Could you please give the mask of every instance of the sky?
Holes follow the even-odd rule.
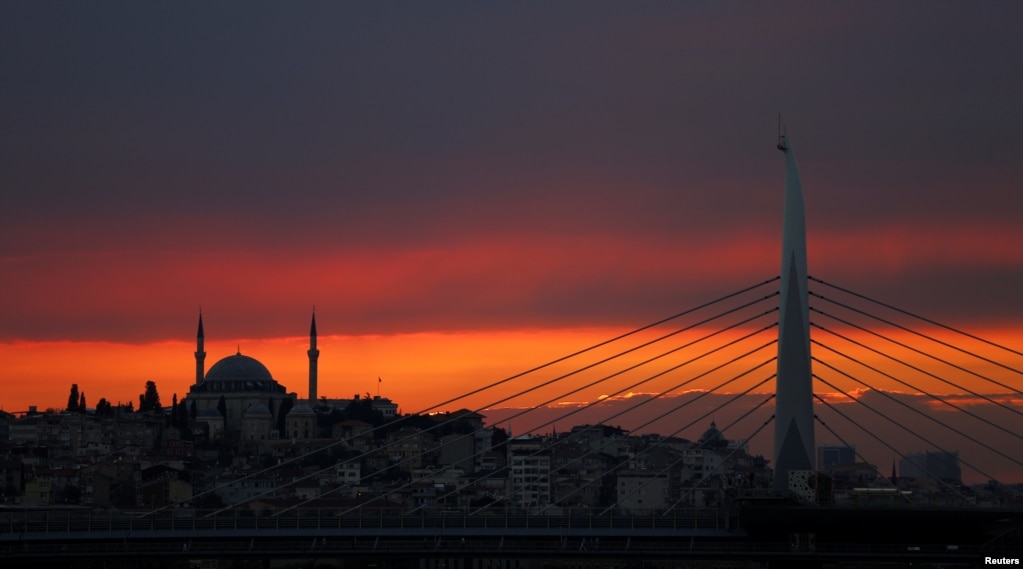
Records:
[[[477,382],[488,382],[778,274],[784,162],[775,145],[780,112],[800,166],[806,205],[810,274],[960,328],[1016,343],[1023,319],[1023,159],[1023,44],[1017,32],[1023,5],[1004,3],[649,2],[383,3],[272,2],[7,2],[0,3],[0,185],[4,201],[0,210],[0,405],[9,410],[63,406],[72,382],[91,399],[134,400],[152,378],[166,400],[194,381],[194,334],[200,309],[206,325],[208,365],[239,350],[266,363],[278,380],[304,396],[307,333],[314,306],[320,334],[320,395],[343,397],[379,389],[411,413]]]

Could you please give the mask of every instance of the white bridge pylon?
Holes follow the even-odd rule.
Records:
[[[800,178],[795,157],[786,133],[782,132],[779,136],[778,147],[785,155],[785,177],[784,210],[780,290],[779,333],[777,367],[774,454],[774,485],[777,490],[787,490],[789,485],[789,472],[796,470],[813,470],[815,466],[815,443],[813,425],[813,392],[811,366],[805,217]]]

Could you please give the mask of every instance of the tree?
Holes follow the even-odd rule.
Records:
[[[184,399],[179,402],[175,392],[174,396],[171,417],[171,425],[180,428],[184,428],[189,426],[189,418],[188,403],[187,399]]]
[[[151,381],[147,381],[145,387],[145,392],[140,395],[140,404],[138,410],[139,412],[162,411],[162,407],[155,382]]]
[[[87,408],[86,405],[86,401],[85,394],[83,391],[80,395],[80,397],[78,407],[79,412],[84,413],[85,413]]]
[[[218,411],[225,421],[226,423],[227,417],[227,407],[225,398],[222,394],[218,400],[217,409]]]
[[[179,428],[188,427],[189,425],[189,411],[186,405],[186,400],[184,400],[179,403],[178,408],[178,414],[177,423]]]
[[[78,411],[79,399],[79,392],[77,384],[72,384],[70,390],[67,407],[67,411],[73,413]]]
[[[105,398],[101,398],[97,403],[95,411],[95,415],[98,417],[107,416],[113,415],[113,410],[112,406]]]

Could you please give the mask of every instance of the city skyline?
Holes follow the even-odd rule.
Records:
[[[1009,345],[1019,346],[1023,277],[1021,173],[1023,78],[1013,71],[1023,55],[1014,27],[1020,7],[873,6],[857,13],[837,6],[627,6],[600,3],[482,8],[252,5],[243,11],[227,4],[172,8],[113,3],[100,6],[3,5],[0,67],[12,87],[0,94],[6,206],[1,214],[6,295],[0,300],[0,351],[4,409],[59,407],[74,382],[90,397],[131,400],[152,379],[165,397],[183,396],[194,373],[191,336],[200,307],[207,318],[209,363],[240,350],[261,360],[292,390],[304,395],[305,331],[314,305],[320,321],[320,395],[343,397],[378,389],[414,413],[473,385],[492,381],[779,273],[783,165],[774,146],[776,114],[783,112],[800,162],[806,201],[810,274]]]

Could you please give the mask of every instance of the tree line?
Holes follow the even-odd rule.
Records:
[[[114,414],[115,410],[144,413],[149,412],[162,412],[163,408],[155,381],[146,381],[144,392],[139,395],[139,405],[137,411],[132,400],[125,404],[118,403],[116,408],[105,398],[100,398],[96,405],[95,414],[101,416]],[[80,391],[77,383],[71,385],[66,410],[70,413],[84,413],[88,410],[84,391]],[[177,407],[177,397],[175,393],[174,398],[175,407]]]

